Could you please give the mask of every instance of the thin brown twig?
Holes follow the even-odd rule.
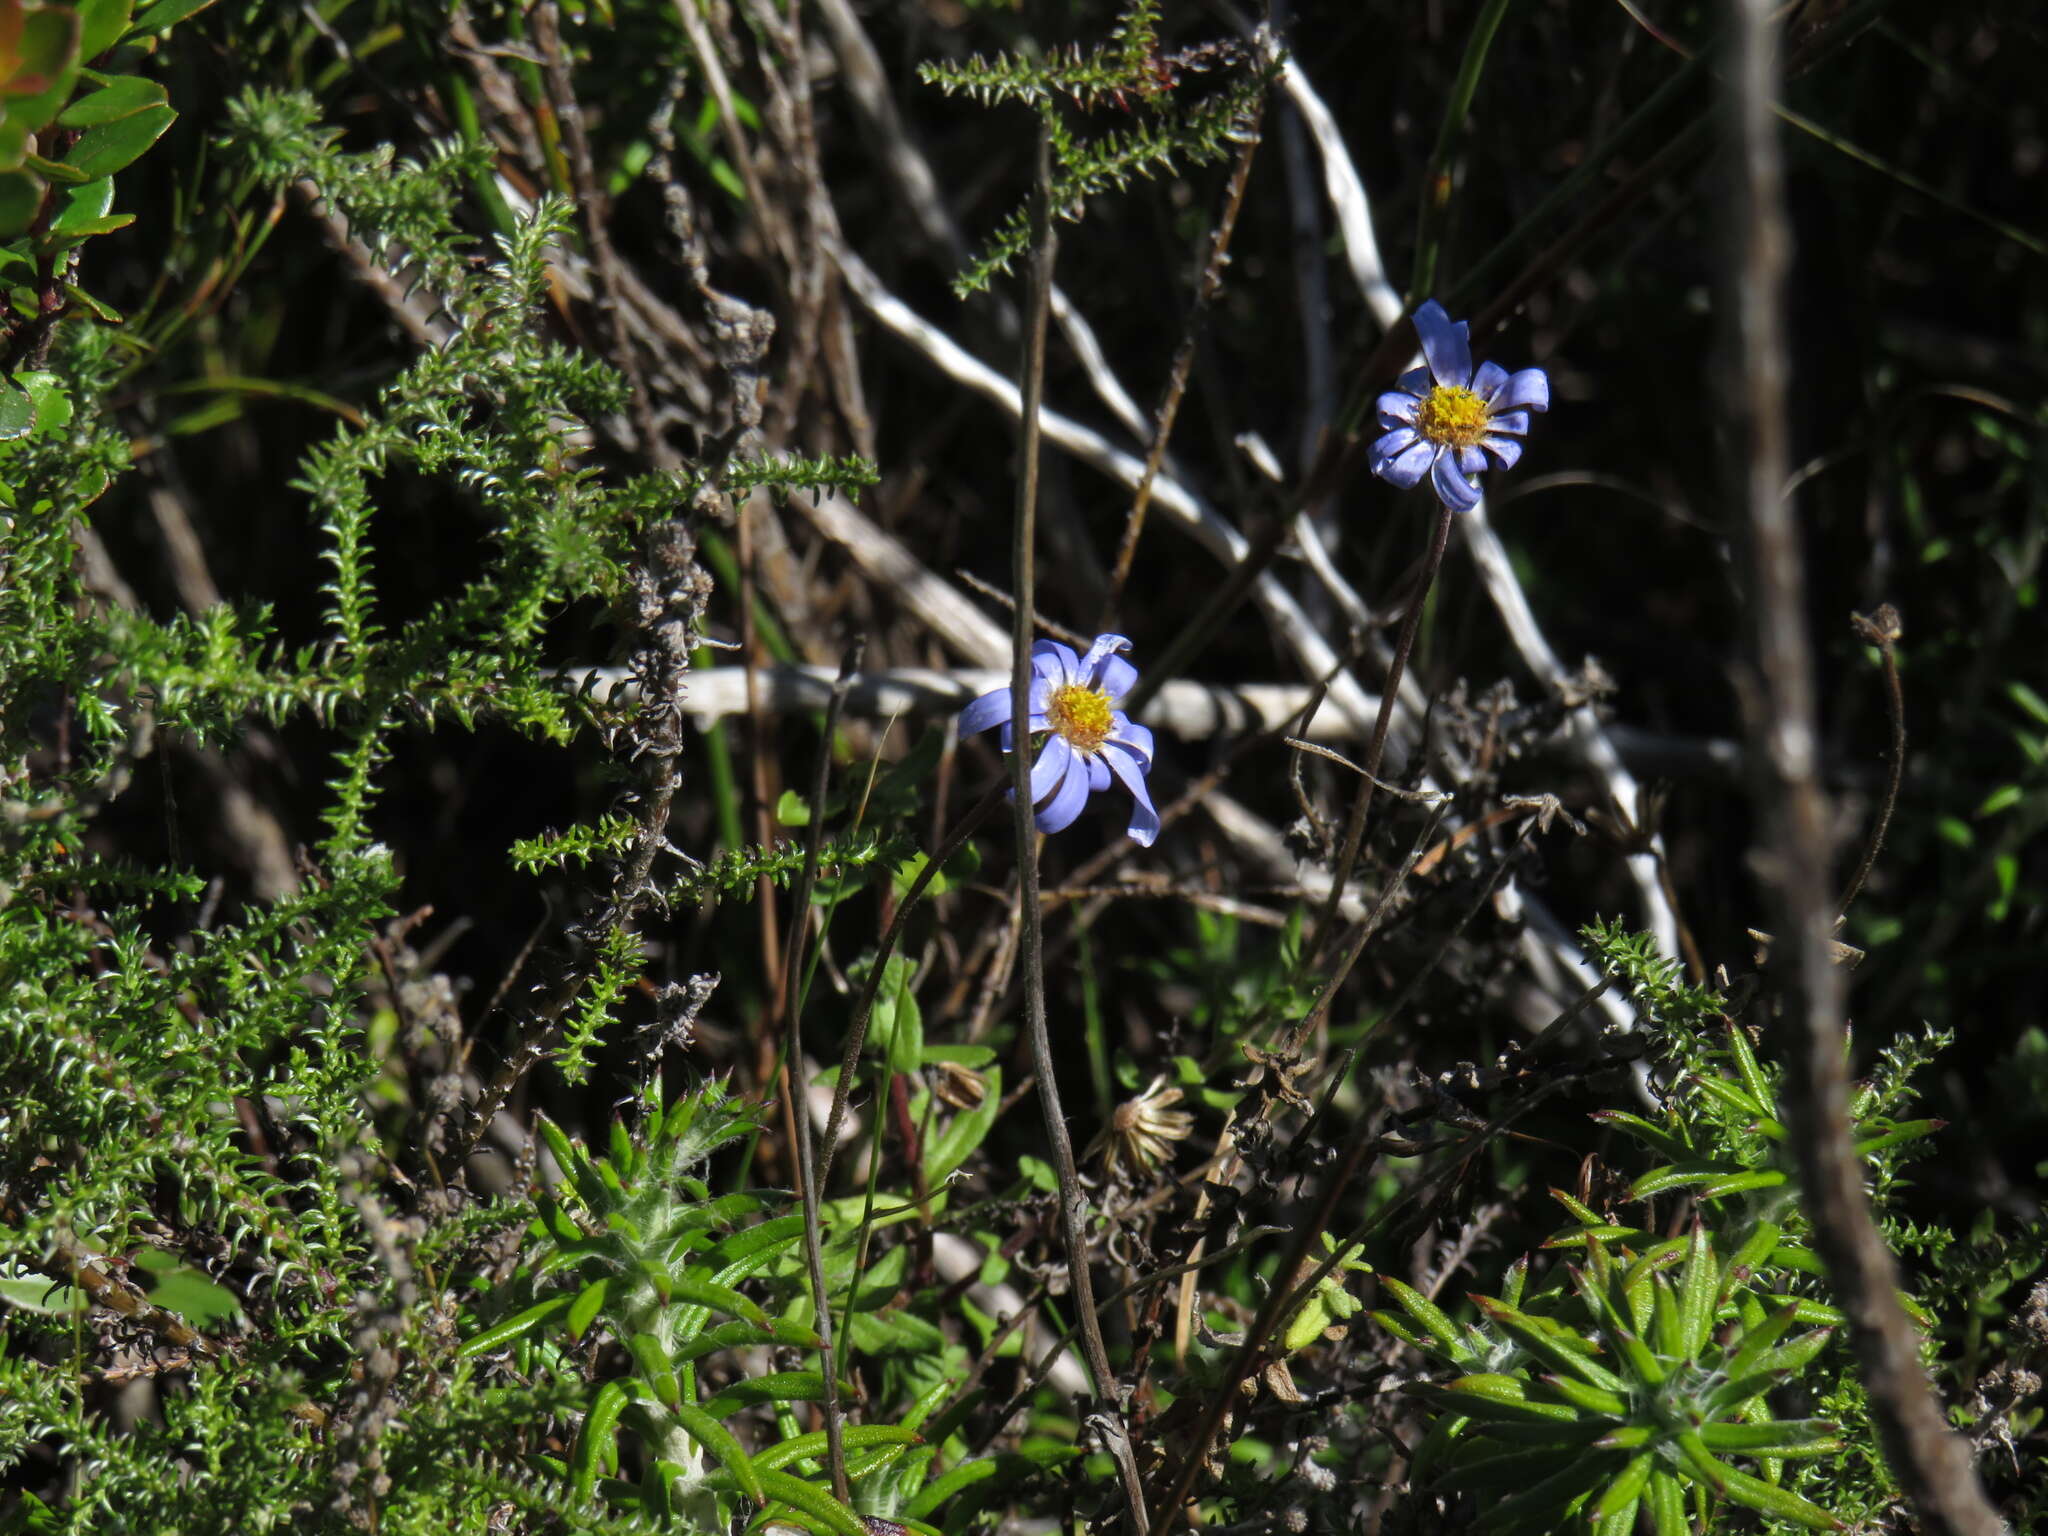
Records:
[[[1899,1303],[1897,1265],[1871,1213],[1863,1161],[1852,1140],[1842,976],[1829,950],[1837,912],[1826,883],[1831,843],[1827,805],[1819,783],[1814,667],[1805,629],[1800,532],[1784,490],[1789,462],[1786,284],[1790,239],[1776,117],[1779,63],[1771,0],[1738,0],[1729,75],[1737,165],[1728,179],[1733,197],[1735,356],[1728,392],[1741,453],[1735,476],[1747,513],[1752,657],[1746,683],[1752,786],[1760,837],[1756,857],[1774,933],[1766,974],[1778,992],[1787,1046],[1788,1129],[1802,1177],[1804,1206],[1836,1300],[1848,1316],[1865,1386],[1887,1460],[1928,1536],[1998,1536],[2004,1526],[1976,1478],[1968,1444],[1950,1429],[1921,1361],[1921,1337]]]
[[[639,449],[659,469],[677,468],[681,461],[661,436],[653,411],[644,373],[621,305],[621,265],[610,239],[608,202],[597,178],[584,116],[560,33],[558,0],[546,0],[532,11],[533,38],[543,64],[548,94],[568,152],[568,163],[590,246],[596,305],[606,329],[612,361],[625,376],[629,393],[628,407]]]
[[[1264,96],[1255,103],[1228,185],[1224,206],[1212,238],[1208,257],[1177,347],[1144,466],[1114,562],[1103,610],[1103,628],[1111,627],[1132,565],[1156,479],[1176,422],[1204,320],[1221,287],[1230,244],[1243,203],[1255,154],[1259,145]]]
[[[1408,605],[1382,694],[1381,704],[1367,748],[1360,781],[1346,825],[1343,843],[1332,871],[1332,883],[1313,936],[1303,954],[1312,963],[1331,940],[1339,916],[1343,894],[1360,853],[1370,806],[1377,787],[1383,751],[1406,663],[1412,651],[1421,614],[1442,561],[1455,512],[1447,505],[1441,505],[1420,581]]]

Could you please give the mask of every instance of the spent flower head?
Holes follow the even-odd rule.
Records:
[[[1077,818],[1091,793],[1107,789],[1114,778],[1121,782],[1135,801],[1127,835],[1142,845],[1151,846],[1161,825],[1145,782],[1153,757],[1153,734],[1116,707],[1138,682],[1137,670],[1116,654],[1131,644],[1123,635],[1099,635],[1083,657],[1062,643],[1041,639],[1033,644],[1027,735],[1040,743],[1030,779],[1035,825],[1043,832],[1061,831]],[[958,727],[963,738],[1001,724],[1003,751],[1014,751],[1011,690],[1007,686],[977,698],[962,711]]]
[[[1376,409],[1383,433],[1369,454],[1373,473],[1406,490],[1427,474],[1442,504],[1459,513],[1475,507],[1481,494],[1473,479],[1489,467],[1488,455],[1504,470],[1519,459],[1531,412],[1548,410],[1548,378],[1541,368],[1527,368],[1512,374],[1490,361],[1473,368],[1466,321],[1452,322],[1440,304],[1430,299],[1412,316],[1426,364],[1402,376],[1396,389],[1379,395]]]

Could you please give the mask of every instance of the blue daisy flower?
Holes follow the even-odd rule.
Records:
[[[1452,323],[1441,305],[1430,299],[1412,316],[1427,365],[1404,374],[1395,390],[1380,394],[1375,409],[1384,432],[1369,453],[1372,473],[1404,489],[1415,486],[1427,472],[1440,502],[1457,513],[1471,509],[1481,497],[1474,478],[1489,468],[1489,457],[1504,470],[1519,460],[1531,413],[1546,411],[1549,403],[1548,375],[1536,367],[1511,373],[1490,361],[1473,368],[1466,322]]]
[[[1151,846],[1161,825],[1145,781],[1153,759],[1153,733],[1115,707],[1138,683],[1137,669],[1117,654],[1131,645],[1123,635],[1101,635],[1083,657],[1063,643],[1043,639],[1033,643],[1027,736],[1042,741],[1029,778],[1036,827],[1047,834],[1065,829],[1079,816],[1089,796],[1119,780],[1135,802],[1127,834],[1142,846]],[[1014,751],[1011,689],[1006,687],[977,698],[962,711],[958,727],[963,738],[1002,725],[1002,750]]]

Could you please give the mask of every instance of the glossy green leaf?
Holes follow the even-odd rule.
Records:
[[[133,19],[128,36],[161,35],[180,22],[209,7],[215,0],[159,0]]]
[[[34,222],[42,207],[46,186],[42,178],[23,167],[0,172],[0,239],[12,239],[26,232]]]
[[[35,423],[35,405],[29,395],[7,378],[0,376],[0,442],[19,440],[30,435]]]
[[[142,109],[120,119],[88,129],[65,155],[64,163],[90,180],[113,175],[129,166],[152,146],[176,118],[176,112],[168,106],[156,106]]]
[[[79,56],[82,62],[89,64],[114,45],[128,28],[132,16],[133,0],[77,0],[76,8],[80,21]]]
[[[822,1401],[824,1397],[824,1379],[820,1373],[813,1371],[784,1371],[736,1381],[703,1404],[704,1411],[716,1418],[722,1418],[747,1407],[780,1402]]]
[[[568,1311],[566,1325],[569,1337],[578,1341],[607,1303],[612,1287],[612,1277],[606,1276],[595,1280],[586,1285],[573,1301]]]
[[[602,1385],[593,1396],[570,1456],[568,1469],[571,1485],[579,1498],[588,1498],[595,1483],[600,1463],[616,1466],[615,1429],[620,1416],[632,1399],[632,1389],[626,1381],[614,1379]]]
[[[61,126],[74,129],[86,129],[119,121],[153,107],[167,107],[168,97],[163,87],[156,82],[137,76],[118,76],[107,86],[78,96],[59,114],[57,121]]]

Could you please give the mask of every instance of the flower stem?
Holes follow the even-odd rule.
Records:
[[[1432,541],[1419,584],[1407,608],[1382,693],[1380,705],[1363,764],[1364,771],[1346,825],[1342,848],[1332,871],[1332,884],[1318,920],[1315,936],[1304,952],[1305,963],[1313,963],[1329,942],[1337,923],[1343,894],[1359,856],[1370,807],[1377,784],[1385,742],[1407,662],[1413,647],[1421,615],[1446,549],[1454,513],[1448,505],[1440,506]]]
[[[1049,124],[1040,124],[1029,298],[1021,386],[1021,438],[1014,536],[1013,671],[1011,697],[1015,750],[1010,754],[1018,861],[1020,960],[1025,989],[1026,1022],[1037,1080],[1037,1091],[1059,1185],[1060,1225],[1084,1353],[1103,1416],[1097,1421],[1119,1470],[1132,1532],[1144,1536],[1148,1529],[1145,1503],[1096,1311],[1086,1245],[1087,1196],[1081,1184],[1058,1091],[1047,1021],[1037,860],[1038,838],[1033,822],[1029,737],[1032,625],[1035,570],[1035,520],[1045,348],[1056,240],[1049,207],[1052,151]]]

